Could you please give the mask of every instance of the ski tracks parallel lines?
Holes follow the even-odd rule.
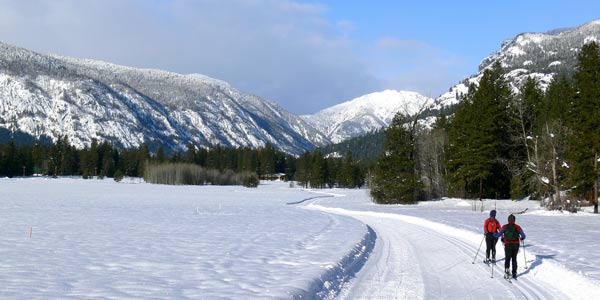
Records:
[[[529,279],[525,277],[518,277],[518,279],[511,282],[507,282],[505,283],[513,289],[517,289],[519,293],[526,299],[549,299],[547,289],[533,282]],[[458,247],[462,249],[464,253],[470,256],[476,253],[476,248],[470,244],[458,238],[433,232],[441,238],[444,239]],[[500,269],[498,274],[504,274],[504,269],[502,265],[494,265],[491,267],[497,267]],[[480,269],[484,269],[485,271],[489,271],[488,266],[480,266]],[[498,253],[502,253],[499,250]],[[558,299],[563,299],[561,298],[555,298]]]
[[[449,292],[464,299],[477,299],[481,298],[500,299],[508,297],[512,299],[563,299],[562,295],[554,293],[542,284],[532,279],[520,277],[516,283],[500,282],[489,282],[494,288],[488,291],[487,285],[483,290],[481,284],[471,284],[465,283],[473,281],[479,282],[483,278],[489,278],[489,266],[480,265],[477,269],[480,275],[469,270],[472,255],[476,254],[477,246],[469,242],[469,238],[462,238],[462,233],[455,228],[436,230],[436,227],[444,227],[444,225],[418,218],[396,214],[365,211],[354,211],[311,205],[313,209],[353,217],[372,227],[378,234],[378,239],[385,247],[376,247],[375,251],[384,252],[370,256],[372,260],[377,259],[381,262],[373,262],[373,267],[370,272],[377,275],[362,276],[358,273],[359,280],[353,282],[354,290],[369,289],[373,292],[373,283],[386,290],[405,291],[392,296],[386,291],[370,294],[380,296],[360,299],[411,299],[406,292],[414,285],[425,288],[421,297],[446,297]],[[430,252],[449,255],[443,251],[444,246],[450,253],[449,259],[428,258],[426,252]],[[394,280],[396,284],[392,289],[391,284],[382,282],[374,283],[372,277],[377,277],[382,281]],[[400,274],[417,270],[416,276],[406,277]],[[461,273],[458,278],[453,278],[452,272],[456,267]],[[419,240],[423,235],[428,239],[438,241],[432,243],[426,240]],[[394,227],[407,232],[395,232],[388,227]],[[464,256],[465,266],[456,255],[460,257]],[[388,268],[404,268],[405,270],[388,270]],[[391,273],[395,273],[394,277],[390,277]],[[415,248],[413,243],[420,245]],[[426,272],[420,272],[421,267]],[[435,272],[442,272],[441,276]],[[409,266],[412,262],[417,264]],[[367,267],[364,272],[369,272]]]

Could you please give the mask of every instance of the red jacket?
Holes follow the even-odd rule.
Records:
[[[484,234],[496,232],[500,229],[501,225],[494,217],[489,217],[491,218],[486,219],[484,223]],[[496,229],[491,231],[488,229],[490,226],[495,228]],[[493,226],[494,225],[496,226]]]
[[[509,224],[514,224],[518,233],[519,233],[521,239],[525,239],[525,234],[521,227],[517,224],[513,222],[509,222]],[[502,235],[502,237],[504,233],[508,224],[504,224],[501,229],[498,233],[494,234],[495,237]],[[520,243],[520,241],[518,239],[513,241],[509,241],[506,239],[504,239],[504,244],[515,244],[519,245]]]

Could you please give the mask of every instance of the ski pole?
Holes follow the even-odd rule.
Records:
[[[479,247],[473,260],[472,264],[474,264],[476,259],[478,255],[478,253],[480,249],[484,239],[485,239],[485,234],[484,234],[479,246]]]
[[[526,256],[525,245],[524,240],[521,240],[523,247],[523,252],[524,256],[525,264],[524,268],[526,269],[528,268],[527,263]]]

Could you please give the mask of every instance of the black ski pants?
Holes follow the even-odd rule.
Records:
[[[491,257],[495,259],[496,255],[496,247],[495,247],[498,240],[498,238],[495,238],[492,233],[487,232],[485,237],[486,241],[486,259],[489,259],[490,257],[490,251],[492,255]]]
[[[519,244],[505,244],[505,270],[509,270],[511,261],[512,261],[512,274],[516,276],[517,270],[517,256],[519,249]]]

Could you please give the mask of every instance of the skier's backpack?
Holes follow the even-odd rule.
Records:
[[[487,225],[487,232],[493,233],[496,232],[497,228],[497,223],[495,219],[494,220],[490,220]]]
[[[518,241],[519,239],[519,234],[515,225],[510,223],[506,225],[506,226],[504,234],[504,239],[507,241]]]

